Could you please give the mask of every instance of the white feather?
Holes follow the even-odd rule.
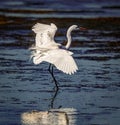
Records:
[[[77,71],[78,68],[72,56],[71,57],[71,52],[66,50],[60,49],[52,49],[54,50],[49,50],[41,55],[39,54],[33,57],[33,62],[36,64],[38,64],[44,61],[48,62],[52,64],[58,69],[62,71],[67,74],[72,74]]]
[[[39,64],[44,61],[48,62],[52,64],[58,69],[62,71],[67,74],[71,74],[70,75],[74,73],[78,70],[78,68],[72,56],[73,53],[65,49],[60,48],[61,44],[59,44],[54,41],[54,37],[57,30],[57,28],[55,24],[51,23],[51,25],[41,24],[42,23],[38,23],[34,25],[32,29],[36,34],[35,41],[35,46],[30,48],[33,52],[31,56],[33,59],[34,64]],[[72,25],[68,30],[67,35],[68,38],[70,35],[71,31],[75,29],[76,27],[76,25]],[[68,43],[66,48],[68,48],[70,45],[71,41],[70,40],[72,39],[69,39],[69,46]]]
[[[57,47],[58,46],[61,44],[57,44],[54,40],[54,37],[57,30],[57,28],[55,24],[51,23],[51,25],[41,24],[42,23],[38,23],[34,25],[32,29],[36,34],[35,41],[35,46],[37,46],[43,48],[47,48],[52,45],[53,46]]]

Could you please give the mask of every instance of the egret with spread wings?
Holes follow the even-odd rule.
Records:
[[[55,82],[55,84],[58,90],[58,85],[53,73],[53,66],[54,66],[58,69],[64,72],[65,73],[70,75],[75,73],[78,69],[78,68],[72,56],[73,53],[72,52],[68,50],[71,44],[71,33],[73,30],[77,30],[79,29],[77,25],[74,25],[70,26],[67,32],[67,38],[68,40],[66,46],[64,47],[60,44],[55,42],[54,37],[57,30],[57,29],[56,25],[52,23],[49,25],[38,23],[34,25],[32,29],[35,33],[36,35],[35,39],[35,43],[34,47],[29,48],[32,49],[32,53],[31,57],[33,58],[33,63],[35,64],[39,64],[44,61],[50,63],[49,70]]]

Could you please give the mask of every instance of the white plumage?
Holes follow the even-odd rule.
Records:
[[[67,74],[71,74],[70,75],[74,73],[78,70],[78,68],[72,56],[73,53],[68,50],[66,50],[70,47],[71,41],[71,31],[77,29],[77,26],[75,25],[73,25],[68,29],[67,34],[68,42],[64,49],[61,46],[61,44],[59,44],[54,41],[54,37],[57,30],[57,29],[56,25],[52,23],[49,25],[38,23],[34,25],[32,29],[36,34],[35,41],[35,46],[30,48],[33,50],[31,57],[32,56],[34,64],[39,64],[44,61],[49,62],[51,64],[52,64],[58,69],[62,71]]]

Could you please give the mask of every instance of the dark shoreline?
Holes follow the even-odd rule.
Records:
[[[120,17],[111,17],[103,18],[105,17],[97,18],[39,18],[35,19],[29,18],[16,17],[12,17],[0,16],[0,25],[1,29],[3,27],[12,25],[12,29],[15,25],[15,28],[25,28],[29,27],[28,28],[35,24],[36,22],[47,23],[45,24],[50,24],[51,22],[56,24],[59,27],[64,27],[64,26],[68,27],[70,25],[75,24],[80,25],[86,27],[90,29],[93,28],[91,29],[107,30],[120,30]]]
[[[59,13],[87,13],[85,12],[89,13],[94,12],[94,13],[105,12],[101,10],[69,10],[71,9],[65,10],[53,10],[55,9],[51,10],[53,9],[47,9],[49,10],[45,9],[41,10],[43,9],[40,10],[36,10],[32,11],[34,10],[24,9],[25,10],[21,9],[17,10],[19,9],[0,9],[0,12],[5,13],[23,13],[30,14],[28,13],[37,14],[46,14]]]

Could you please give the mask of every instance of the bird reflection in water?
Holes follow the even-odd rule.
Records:
[[[55,92],[54,90],[54,94],[52,98],[51,97],[50,108],[48,111],[36,111],[26,112],[21,115],[21,119],[22,125],[77,125],[75,124],[76,120],[75,122],[76,117],[75,117],[77,112],[76,109],[72,108],[54,108],[54,103],[57,96],[59,90],[57,88]]]

